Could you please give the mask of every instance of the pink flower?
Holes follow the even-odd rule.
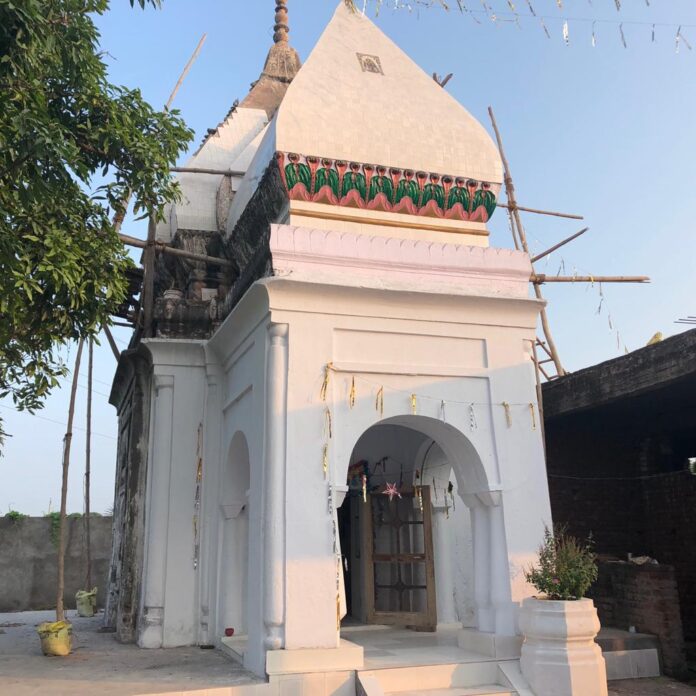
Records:
[[[560,580],[557,578],[553,578],[552,582],[557,585],[560,584]]]

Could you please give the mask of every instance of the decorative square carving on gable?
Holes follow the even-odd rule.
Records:
[[[379,74],[384,74],[379,56],[359,53],[355,53],[360,63],[363,72],[367,72]]]

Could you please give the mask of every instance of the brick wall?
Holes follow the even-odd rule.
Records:
[[[626,630],[633,625],[637,632],[655,634],[660,640],[664,672],[670,676],[684,677],[687,672],[684,644],[674,568],[670,566],[646,564],[641,566],[623,561],[601,561],[599,565],[599,576],[590,593],[595,602],[602,625]]]

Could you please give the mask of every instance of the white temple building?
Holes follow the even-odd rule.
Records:
[[[422,671],[400,675],[409,683],[395,686],[398,674],[378,669],[428,665],[427,650],[440,654],[440,672],[468,687],[493,686],[473,693],[526,693],[520,671],[519,602],[535,593],[524,578],[551,519],[532,353],[540,302],[529,297],[530,259],[524,252],[489,246],[488,223],[504,178],[499,153],[485,128],[364,16],[341,5],[303,66],[289,43],[285,0],[278,0],[275,41],[261,77],[185,165],[218,173],[181,173],[183,198],[156,229],[159,241],[233,261],[234,270],[162,256],[158,266],[155,336],[136,336],[120,362],[111,397],[119,413],[119,447],[115,507],[115,538],[107,617],[121,639],[148,648],[211,644],[232,654],[278,694],[422,693],[442,685]]]

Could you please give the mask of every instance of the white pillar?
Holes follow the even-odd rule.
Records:
[[[477,627],[479,631],[491,632],[495,630],[490,597],[490,544],[489,521],[487,513],[487,509],[475,494],[466,494],[461,496],[465,503],[471,510],[474,574],[474,596]]]
[[[287,371],[288,327],[286,323],[269,326],[269,343],[267,355],[266,384],[266,412],[265,435],[266,447],[264,481],[265,494],[264,513],[265,554],[264,565],[264,622],[266,630],[265,644],[267,649],[276,650],[284,647],[285,538],[285,504],[287,401]]]
[[[447,507],[433,504],[432,513],[433,526],[435,534],[435,547],[434,551],[437,611],[437,624],[454,624],[458,622],[454,598],[454,579],[452,567],[452,559],[454,552],[451,546],[450,526],[453,522],[447,518]]]
[[[169,498],[172,442],[174,377],[170,375],[153,375],[154,396],[152,410],[150,441],[151,445],[148,456],[146,525],[143,601],[138,643],[142,648],[161,648],[163,643],[163,629],[167,548],[169,513]]]
[[[515,625],[511,594],[508,556],[501,494],[497,492],[492,492],[486,495],[490,500],[487,509],[490,531],[490,584],[491,592],[490,596],[494,617],[494,632],[499,635],[515,636]]]

